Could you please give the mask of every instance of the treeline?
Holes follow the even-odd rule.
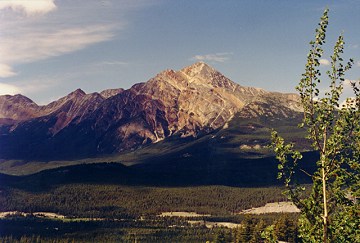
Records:
[[[249,217],[241,221],[241,226],[231,230],[226,230],[223,228],[218,230],[214,237],[214,242],[218,243],[222,242],[249,243],[260,243],[265,241],[262,236],[262,232],[264,232],[266,227],[273,225],[274,229],[274,235],[278,240],[287,242],[291,243],[300,242],[297,236],[298,232],[297,223],[297,215],[291,214],[282,214],[278,215],[275,215],[255,217]]]
[[[66,185],[40,192],[34,192],[12,188],[2,188],[0,195],[0,211],[44,212],[52,212],[61,214],[71,217],[119,218],[135,218],[144,215],[153,215],[168,211],[187,211],[221,216],[240,212],[245,209],[262,206],[269,202],[285,201],[286,199],[282,193],[283,189],[279,187],[259,188],[241,188],[221,186],[177,187],[168,188],[150,187],[136,187],[114,185],[71,184],[73,185]]]

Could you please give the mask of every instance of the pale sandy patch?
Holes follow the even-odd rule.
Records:
[[[199,214],[195,212],[164,212],[159,215],[159,216],[164,217],[207,217],[212,216],[209,214]]]
[[[64,219],[65,217],[66,216],[50,212],[36,212],[32,214],[35,216],[40,217],[51,218],[56,219],[56,218],[60,219]]]
[[[276,202],[274,203],[267,203],[265,206],[244,210],[239,214],[257,214],[276,213],[297,213],[301,211],[291,202]]]
[[[26,213],[14,211],[10,211],[6,212],[0,212],[0,218],[4,218],[8,216],[19,215],[24,216],[28,215]]]
[[[10,216],[19,215],[24,217],[32,215],[36,217],[50,218],[53,219],[64,219],[65,217],[66,216],[50,212],[35,212],[31,214],[31,213],[22,212],[14,211],[10,211],[6,212],[0,212],[0,218],[4,218],[8,216]]]

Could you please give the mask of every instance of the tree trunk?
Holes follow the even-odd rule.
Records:
[[[322,168],[321,172],[322,176],[322,183],[323,201],[323,242],[326,243],[327,243],[328,235],[328,217],[327,200],[326,187],[325,162],[325,157],[323,154],[321,157]]]

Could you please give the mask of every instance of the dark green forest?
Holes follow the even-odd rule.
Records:
[[[296,242],[296,214],[279,214],[253,215],[235,214],[246,208],[261,206],[268,202],[285,201],[281,187],[257,188],[241,188],[222,186],[179,187],[153,187],[110,185],[101,185],[72,184],[57,187],[39,192],[5,187],[1,187],[0,205],[2,211],[39,212],[53,212],[67,216],[67,219],[48,219],[35,217],[31,215],[26,216],[16,215],[0,220],[0,233],[2,242],[135,242],[135,238],[139,242],[261,242],[260,232],[268,225],[275,224],[277,237],[292,242]],[[203,221],[226,222],[238,223],[242,226],[234,229],[220,227],[208,228],[201,224],[189,225],[188,219]],[[194,218],[162,217],[156,216],[165,211],[186,211],[212,215]]]
[[[162,212],[173,211],[194,211],[198,213],[215,215],[216,216],[228,216],[240,212],[245,209],[262,206],[269,202],[285,201],[286,199],[282,194],[283,189],[279,187],[261,188],[241,188],[221,186],[177,187],[168,188],[162,187],[149,187],[135,186],[135,187],[116,185],[97,185],[73,184],[71,185],[65,185],[41,192],[38,191],[34,192],[12,188],[2,188],[0,199],[1,211],[45,212],[52,212],[62,214],[70,217],[115,218],[129,218],[133,219],[145,215],[155,215]]]

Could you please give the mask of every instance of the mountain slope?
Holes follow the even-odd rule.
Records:
[[[278,162],[267,147],[270,137],[270,128],[276,128],[286,140],[298,144],[297,148],[303,151],[310,148],[304,137],[304,131],[296,126],[302,117],[274,120],[265,118],[257,119],[242,119],[238,113],[229,123],[227,129],[219,129],[198,138],[189,137],[181,139],[176,135],[154,144],[150,144],[141,149],[114,155],[96,158],[61,162],[57,161],[45,163],[41,162],[35,164],[31,162],[23,164],[15,162],[7,168],[0,168],[0,172],[21,175],[20,171],[28,176],[22,177],[6,178],[2,181],[23,187],[29,185],[33,188],[44,188],[44,184],[51,186],[70,183],[105,183],[114,184],[164,186],[210,185],[247,186],[245,187],[277,185],[282,183],[276,179]],[[314,168],[315,162],[318,158],[318,152],[303,152],[304,158],[299,164],[304,171],[311,172]],[[300,170],[297,174],[299,182],[309,182],[309,177]],[[53,168],[53,170],[44,170],[47,168]]]
[[[87,115],[92,113],[105,99],[103,96],[97,93],[86,94],[83,90],[78,89],[68,95],[41,108],[41,112],[48,115],[39,118],[36,120],[40,123],[42,122],[46,123],[49,118],[56,118],[56,123],[49,128],[49,132],[52,134],[56,134],[61,130],[66,127],[72,122],[76,124],[87,118]]]

